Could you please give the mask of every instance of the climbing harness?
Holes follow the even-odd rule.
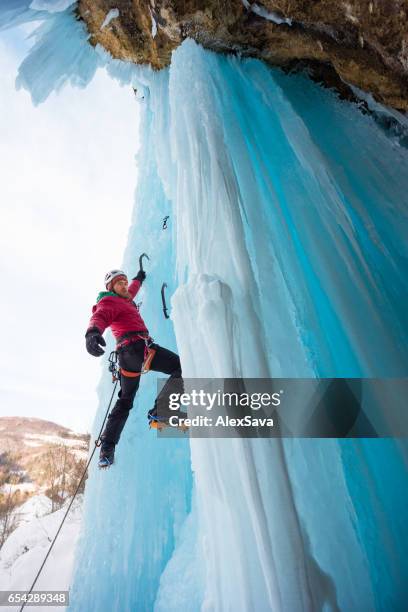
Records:
[[[135,340],[140,339],[142,340],[150,346],[154,341],[149,335],[148,331],[142,330],[144,331],[135,331],[127,332],[121,336],[117,340],[116,351],[118,351],[124,347],[127,346]]]
[[[166,305],[165,292],[165,288],[167,288],[167,284],[165,283],[163,283],[161,290],[162,303],[163,307],[163,312],[166,319],[169,319],[168,310]]]
[[[118,343],[115,351],[112,352],[109,358],[109,371],[115,372],[115,376],[119,376],[121,374],[126,377],[133,378],[146,373],[150,370],[151,363],[156,353],[156,349],[152,348],[154,341],[154,339],[149,336],[148,332],[138,332],[128,332],[124,334],[118,339]],[[139,339],[145,342],[143,363],[140,372],[128,371],[122,368],[117,368],[118,358],[118,351],[132,342],[132,338],[134,340]]]
[[[167,229],[167,222],[169,218],[169,215],[165,216],[163,220],[163,224],[162,229],[165,230]]]
[[[156,353],[156,349],[146,346],[145,349],[144,360],[142,366],[141,372],[136,372],[128,371],[120,367],[120,374],[126,377],[130,378],[134,378],[140,376],[149,372],[150,370],[152,361]]]
[[[32,592],[55,543],[69,512],[81,486],[96,450],[101,444],[101,440],[100,440],[116,390],[119,378],[115,380],[113,391],[105,414],[105,416],[102,424],[92,452],[87,462],[77,486],[72,498],[63,517],[59,527],[51,543],[40,567],[28,592],[29,596]],[[22,612],[27,602],[24,602],[20,608],[19,612]],[[109,367],[109,371],[111,371],[111,361],[109,357],[110,366]],[[112,359],[112,367],[115,367],[115,363]]]

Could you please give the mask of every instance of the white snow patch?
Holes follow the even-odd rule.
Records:
[[[149,9],[152,22],[151,31],[152,37],[155,38],[157,34],[157,23],[149,6]]]
[[[264,7],[259,5],[255,3],[251,7],[252,12],[265,19],[280,25],[282,24],[286,24],[290,26],[292,25],[292,19],[283,17],[273,11],[268,11]]]
[[[17,509],[16,513],[19,517],[20,525],[24,523],[28,523],[35,518],[42,517],[50,513],[52,508],[52,504],[51,500],[47,496],[43,494],[39,494],[34,496],[29,499]]]
[[[78,439],[72,439],[50,434],[39,434],[25,433],[24,438],[30,440],[24,440],[25,444],[30,445],[28,446],[43,445],[44,443],[51,444],[56,444],[73,447],[83,447],[84,449],[88,446],[85,441]]]
[[[115,8],[109,11],[106,16],[104,21],[101,26],[100,29],[101,30],[108,26],[112,20],[119,17],[119,9]]]
[[[67,504],[61,509],[51,514],[44,516],[37,514],[17,528],[7,539],[0,552],[0,590],[25,590],[29,589],[36,573],[41,564],[54,537],[65,513]],[[36,590],[68,590],[70,585],[74,560],[75,549],[79,533],[82,516],[82,496],[78,496],[73,505],[36,585]],[[36,612],[50,612],[57,608],[43,607],[36,607]],[[35,501],[34,497],[26,503],[40,506],[44,499]],[[66,608],[58,608],[62,612]]]
[[[14,492],[18,490],[22,492],[30,492],[35,491],[37,490],[37,486],[33,483],[29,482],[22,482],[24,483],[15,484],[5,483],[0,489],[0,491],[5,492]]]
[[[408,39],[404,39],[402,41],[400,54],[399,52],[398,57],[405,70],[408,72]]]
[[[72,455],[77,459],[87,459],[88,455],[88,451],[86,450],[75,449],[71,451],[71,455]]]
[[[51,13],[60,12],[65,10],[76,2],[76,0],[33,0],[31,3],[29,8],[40,11],[44,10]]]
[[[352,13],[352,6],[348,3],[343,3],[343,6],[345,10],[346,16],[346,18],[350,21],[355,24],[357,24],[359,23],[359,19],[354,15]]]
[[[389,107],[384,106],[376,101],[371,93],[362,90],[356,86],[344,81],[352,90],[356,97],[366,102],[369,109],[379,114],[386,115],[390,116],[397,120],[400,124],[407,128],[408,126],[408,115],[400,112],[396,110]]]
[[[242,0],[242,3],[247,10],[252,12],[256,14],[260,17],[279,25],[284,24],[291,26],[293,21],[289,18],[283,17],[274,11],[269,11],[264,7],[257,4],[258,3],[251,4],[246,0]]]

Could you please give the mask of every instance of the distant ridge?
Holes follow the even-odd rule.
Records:
[[[17,432],[22,429],[26,432],[33,432],[41,431],[43,434],[45,431],[52,432],[63,431],[66,433],[71,433],[74,435],[79,435],[77,433],[66,427],[58,424],[54,422],[34,417],[6,416],[2,416],[0,419],[0,432],[6,428],[10,434]],[[80,435],[87,435],[85,434],[79,434]]]

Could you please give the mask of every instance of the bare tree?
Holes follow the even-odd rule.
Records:
[[[47,451],[45,459],[45,476],[47,488],[46,491],[47,496],[51,499],[52,505],[51,512],[61,507],[66,498],[74,494],[86,465],[85,459],[77,459],[73,453],[69,451],[68,447],[64,445],[55,445]],[[78,492],[83,492],[85,484],[86,475]]]
[[[9,482],[8,485],[4,485],[7,489],[6,493],[0,493],[0,550],[7,538],[18,525],[18,518],[14,511],[20,502],[20,490],[14,490],[13,485],[17,483]]]
[[[87,461],[81,458],[79,459],[72,457],[73,463],[70,473],[70,478],[67,487],[67,491],[69,496],[73,496],[79,483],[86,466]],[[78,490],[78,493],[83,493],[85,488],[85,484],[88,474],[86,473],[84,477]]]
[[[46,494],[51,500],[52,504],[51,511],[52,512],[61,507],[64,501],[65,474],[67,459],[67,447],[64,445],[53,445],[48,450],[45,456],[45,466],[44,464],[46,485],[47,485]]]

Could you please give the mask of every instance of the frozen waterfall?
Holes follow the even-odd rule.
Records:
[[[301,75],[289,76],[256,60],[214,55],[188,40],[175,51],[170,69],[157,72],[114,61],[100,49],[91,49],[82,25],[73,18],[72,8],[49,14],[39,2],[43,23],[35,36],[36,43],[20,69],[18,84],[29,89],[36,104],[67,80],[84,88],[99,66],[106,66],[113,77],[137,89],[142,131],[135,208],[122,267],[132,272],[142,251],[152,256],[142,295],[142,312],[156,342],[180,352],[185,377],[406,377],[408,367],[407,330],[407,226],[408,152],[377,126],[373,118]],[[407,443],[403,440],[158,439],[147,427],[146,416],[156,392],[156,375],[145,377],[117,451],[117,463],[107,474],[92,467],[86,490],[85,515],[69,609],[73,611],[110,609],[167,612],[174,610],[304,611],[405,610],[408,602]],[[99,385],[100,406],[94,423],[98,431],[112,386],[105,372]],[[33,19],[33,5],[19,1],[19,11],[0,13],[0,21]],[[163,318],[159,301],[160,286],[165,281],[172,296],[171,322]],[[169,230],[162,231],[162,218],[169,214]]]

